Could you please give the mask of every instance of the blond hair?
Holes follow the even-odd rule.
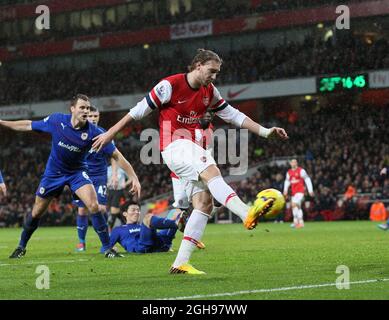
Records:
[[[210,50],[202,49],[197,49],[197,53],[188,67],[189,72],[193,71],[196,67],[196,64],[199,63],[203,65],[204,64],[209,61],[215,61],[221,64],[223,62],[219,55],[214,52]]]

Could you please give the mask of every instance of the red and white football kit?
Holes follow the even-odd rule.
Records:
[[[289,169],[286,175],[284,186],[284,193],[288,193],[289,186],[291,186],[291,193],[292,197],[291,201],[301,207],[301,204],[304,198],[305,188],[305,183],[307,186],[309,194],[313,192],[313,188],[311,180],[304,169],[300,167],[295,168],[297,169]]]
[[[163,79],[152,89],[148,95],[133,108],[129,112],[130,116],[136,120],[140,119],[157,109],[159,110],[160,146],[162,158],[172,172],[185,182],[185,189],[189,198],[198,192],[208,189],[199,179],[199,174],[211,165],[216,164],[209,150],[204,149],[196,139],[196,131],[201,130],[199,122],[209,108],[223,120],[240,128],[246,116],[226,102],[212,83],[207,86],[201,86],[198,90],[190,87],[186,74],[176,74]]]

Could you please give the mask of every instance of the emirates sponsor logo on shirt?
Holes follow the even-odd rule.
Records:
[[[177,122],[185,124],[192,124],[200,122],[198,118],[188,117],[184,117],[180,115],[178,115],[177,118]]]

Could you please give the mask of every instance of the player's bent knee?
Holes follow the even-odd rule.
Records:
[[[32,210],[31,214],[32,218],[40,218],[44,215],[45,211]]]
[[[38,205],[34,205],[33,209],[32,210],[31,214],[33,218],[38,218],[42,217],[46,210],[43,206]]]
[[[194,208],[209,216],[210,216],[213,209],[213,203],[211,202],[206,202],[200,201],[202,202],[198,202]]]
[[[88,203],[87,207],[90,213],[94,214],[95,213],[99,212],[99,206],[97,202],[93,202],[89,204]]]
[[[31,214],[33,218],[41,218],[43,216],[47,209],[47,206],[43,205],[34,205],[33,209],[32,210]]]
[[[192,199],[193,207],[198,210],[205,213],[205,214],[210,215],[213,209],[213,204],[212,197],[209,192],[199,192],[194,195]]]
[[[150,228],[151,223],[151,219],[153,215],[149,213],[148,215],[147,213],[143,219],[143,224]]]
[[[206,183],[207,183],[212,179],[218,176],[221,176],[221,173],[219,169],[216,165],[211,165],[208,167],[202,172],[200,174],[201,179]]]

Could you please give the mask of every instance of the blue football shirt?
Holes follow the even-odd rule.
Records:
[[[99,128],[87,121],[85,127],[78,129],[73,128],[71,121],[71,115],[55,113],[39,121],[32,121],[32,130],[39,132],[44,132],[49,133],[52,137],[52,146],[50,155],[46,165],[45,174],[71,174],[83,170],[87,171],[88,167],[86,157],[93,144],[93,138],[104,132]]]
[[[135,223],[133,224],[127,224],[120,226],[114,228],[110,236],[110,246],[113,247],[116,243],[120,243],[121,246],[128,252],[135,252],[138,242],[140,236],[141,226],[140,224]]]
[[[90,149],[88,154],[86,158],[88,166],[88,170],[89,176],[94,177],[98,177],[107,176],[107,169],[109,164],[108,160],[112,155],[116,148],[113,142],[108,143],[100,152],[96,153],[94,150]],[[98,127],[102,132],[106,132],[102,127]]]

